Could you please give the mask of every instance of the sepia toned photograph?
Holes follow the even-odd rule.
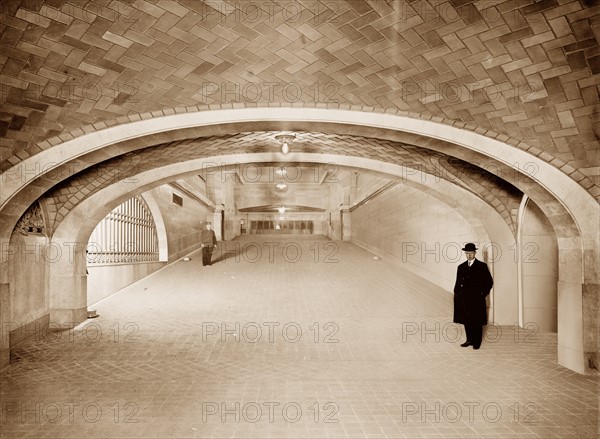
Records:
[[[0,439],[597,439],[600,432],[600,0],[0,0]]]

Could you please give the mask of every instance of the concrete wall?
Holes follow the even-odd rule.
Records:
[[[355,210],[351,212],[352,230],[352,241],[398,263],[447,290],[452,291],[455,281],[457,264],[465,260],[461,248],[465,242],[478,242],[478,236],[467,220],[450,207],[427,194],[404,185],[396,185]],[[478,258],[483,259],[482,255],[478,252]]]
[[[373,174],[364,173],[357,175],[355,184],[356,188],[355,191],[350,193],[350,204],[355,204],[365,199],[384,186],[389,183],[390,180],[384,176]]]
[[[231,178],[224,180],[221,189],[221,197],[224,211],[223,240],[231,240],[240,234],[239,219],[237,208],[237,203],[235,195],[235,180]]]
[[[524,324],[534,324],[529,328],[547,332],[557,332],[557,302],[558,262],[558,247],[555,233],[553,227],[540,209],[533,201],[529,199],[525,212],[522,227],[522,241],[521,245],[522,253],[523,309]]]
[[[125,264],[114,264],[88,267],[88,292],[87,301],[88,305],[92,305],[116,292],[130,284],[137,281],[161,268],[165,266],[166,262],[143,262],[145,263]]]
[[[340,180],[339,184],[333,184],[329,185],[327,216],[326,220],[327,222],[327,236],[333,240],[342,240],[342,226],[340,210],[340,206],[344,204],[345,200],[344,195],[347,190],[343,189],[348,186],[350,182]]]
[[[250,227],[251,221],[264,220],[275,221],[282,216],[287,220],[296,220],[313,221],[313,234],[318,235],[327,235],[327,226],[326,213],[291,212],[287,212],[282,215],[275,213],[240,213],[240,218],[244,219],[247,228],[245,233],[250,233]]]
[[[286,190],[282,192],[275,189],[275,184],[257,184],[250,186],[235,186],[234,195],[235,204],[238,209],[260,206],[285,206],[296,205],[328,209],[329,205],[329,185],[305,184],[301,186],[289,183]],[[246,233],[250,233],[250,222],[254,220],[276,220],[281,217],[287,220],[312,220],[314,227],[313,234],[329,235],[327,220],[327,213],[295,212],[286,212],[282,215],[278,213],[245,213],[237,211],[233,227],[239,235],[240,219],[245,222]]]
[[[190,197],[183,192],[176,189],[168,185],[162,185],[149,191],[148,194],[153,197],[156,201],[162,214],[167,233],[168,243],[168,257],[169,263],[199,248],[200,243],[200,233],[204,226],[207,220],[212,222],[213,216],[213,210],[204,204]],[[183,206],[178,206],[172,202],[173,193],[175,193],[183,198]]]
[[[274,184],[265,185],[259,184],[248,186],[237,186],[235,189],[235,195],[236,205],[238,209],[267,205],[300,205],[321,208],[327,208],[329,193],[328,185],[310,184],[304,184],[301,186],[290,183],[284,192],[277,191]]]

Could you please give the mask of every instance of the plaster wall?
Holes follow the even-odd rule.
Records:
[[[232,240],[240,234],[239,219],[237,210],[237,206],[235,194],[235,181],[231,178],[225,180],[221,187],[224,215],[223,216],[224,220],[223,229],[224,234],[223,236],[223,240]]]
[[[468,221],[451,208],[427,194],[404,185],[397,185],[353,211],[351,215],[352,227],[352,241],[398,262],[413,272],[433,282],[446,290],[452,291],[455,281],[457,265],[465,260],[461,249],[466,242],[478,242],[477,232],[471,227]],[[483,259],[482,255],[478,252],[478,258]]]
[[[251,221],[259,221],[261,220],[276,221],[281,217],[285,218],[285,220],[296,220],[313,221],[313,234],[318,235],[327,235],[327,228],[326,213],[287,212],[282,215],[278,213],[256,213],[239,213],[244,220],[246,227],[246,233],[251,233],[250,229]],[[279,231],[274,231],[272,232],[276,233]]]
[[[95,266],[88,266],[89,273],[87,278],[88,284],[88,291],[87,300],[88,306],[92,305],[116,292],[130,284],[135,282],[165,266],[166,262],[145,262],[147,263],[124,264],[115,264]]]
[[[200,234],[205,225],[206,221],[212,221],[214,212],[213,210],[204,204],[190,197],[183,192],[168,185],[162,185],[147,192],[156,200],[164,221],[167,235],[168,249],[168,261],[172,262],[199,248],[200,244]],[[183,198],[183,207],[172,202],[173,192]]]
[[[327,208],[329,191],[327,185],[311,184],[304,184],[301,186],[289,183],[285,191],[280,192],[276,189],[275,184],[265,185],[260,184],[248,186],[237,186],[235,189],[235,197],[236,205],[239,209],[258,206],[287,204],[292,205],[300,205],[321,208]]]
[[[368,174],[359,174],[356,180],[356,189],[355,193],[351,195],[349,204],[355,204],[362,201],[384,186],[389,183],[389,179],[381,176]]]
[[[334,184],[330,185],[328,194],[329,202],[327,217],[327,233],[329,238],[335,240],[342,240],[342,225],[340,207],[348,200],[346,195],[348,192],[349,182],[345,180],[340,180],[339,184]]]

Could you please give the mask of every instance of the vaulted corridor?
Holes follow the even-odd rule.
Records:
[[[239,437],[250,438],[310,437],[323,438],[434,438],[594,438],[598,431],[598,376],[579,375],[557,364],[556,335],[527,328],[489,326],[481,350],[459,347],[464,338],[452,321],[452,296],[445,290],[354,244],[315,236],[281,235],[245,235],[233,241],[220,242],[212,266],[203,267],[197,251],[190,261],[178,261],[91,306],[100,314],[75,328],[26,342],[12,350],[11,364],[2,371],[0,437],[177,438]]]
[[[0,21],[0,438],[316,437],[325,438],[598,438],[600,362],[600,5],[597,0],[1,0]],[[453,322],[456,269],[473,246],[493,277],[493,287],[483,303],[489,277],[472,291],[481,322],[487,308],[488,324],[481,350],[461,346],[466,337]],[[217,243],[213,267],[201,264],[200,247]]]

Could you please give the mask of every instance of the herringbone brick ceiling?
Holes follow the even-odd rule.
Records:
[[[600,52],[598,41],[600,10],[597,0],[439,0],[259,1],[141,0],[2,0],[0,50],[2,99],[0,114],[1,154],[3,169],[40,151],[38,142],[103,120],[108,126],[121,116],[187,106],[206,109],[223,104],[246,106],[282,105],[327,106],[393,110],[414,113],[415,117],[440,117],[513,137],[545,152],[546,161],[558,159],[600,183],[599,135],[593,128],[599,117]]]
[[[189,139],[141,149],[106,161],[70,176],[44,194],[49,229],[53,230],[83,199],[112,185],[119,179],[133,182],[137,174],[172,164],[221,155],[245,154],[265,151],[265,144],[272,143],[272,132],[256,132]],[[323,153],[331,155],[346,155],[397,164],[404,167],[428,174],[434,179],[442,179],[469,189],[496,210],[514,232],[516,228],[516,214],[522,195],[521,191],[485,170],[437,152],[432,152],[415,146],[369,138],[315,133],[300,133],[294,144],[294,150],[306,153]],[[339,184],[347,170],[334,165],[330,168],[332,175],[330,179],[315,178],[315,173],[308,170],[304,183],[317,181],[321,184]],[[239,176],[245,175],[247,170],[254,176],[256,167],[235,166]],[[274,191],[273,177],[268,177],[269,185],[259,184],[266,193]],[[273,176],[273,167],[264,174]],[[324,170],[317,167],[316,174]],[[245,181],[245,185],[253,184]]]

